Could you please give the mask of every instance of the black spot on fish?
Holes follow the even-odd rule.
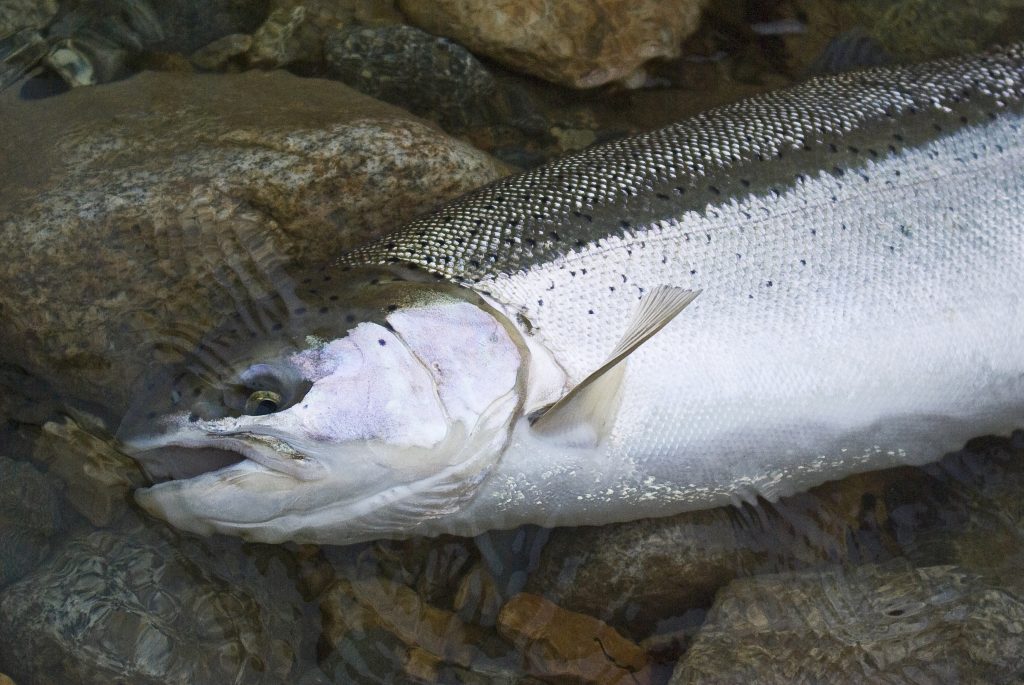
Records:
[[[295,309],[293,313],[297,315],[304,315],[307,311],[308,310],[304,307],[300,307]]]
[[[595,313],[593,309],[589,309],[588,312],[588,314],[593,315]]]
[[[319,310],[318,310],[320,314],[324,314],[328,313],[329,309],[328,307],[324,306],[319,308]]]
[[[386,341],[383,339],[378,339],[378,344],[383,347],[384,346],[386,346]]]
[[[348,323],[352,323],[356,321],[356,319],[355,315],[351,314],[347,314],[345,317],[345,321]]]
[[[339,298],[339,296],[337,295],[331,295],[330,297],[329,295],[329,300],[333,301],[337,301]]]
[[[283,325],[280,323],[276,323],[272,325],[271,329],[274,331],[278,331],[282,329]]]

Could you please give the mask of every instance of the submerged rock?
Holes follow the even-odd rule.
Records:
[[[293,671],[297,618],[285,602],[260,602],[250,590],[207,573],[183,552],[156,535],[138,527],[130,531],[93,533],[72,539],[49,564],[0,593],[0,659],[18,680],[42,685],[72,683],[104,685],[113,682],[129,682],[141,685],[244,682],[256,684],[288,682]]]
[[[433,682],[448,674],[485,676],[489,682],[512,681],[516,673],[498,658],[509,650],[494,633],[463,622],[457,614],[427,602],[412,588],[383,576],[369,577],[339,578],[324,593],[320,604],[324,630],[321,640],[321,669],[331,676],[333,682],[405,682],[411,679]]]
[[[527,673],[544,679],[563,678],[575,683],[594,684],[639,684],[651,682],[650,660],[642,649],[602,622],[589,616],[567,611],[538,596],[527,593],[520,593],[509,600],[502,608],[497,620],[497,631],[520,650]]]
[[[1024,676],[1024,602],[1019,596],[984,581],[981,577],[953,566],[912,568],[900,564],[763,576],[735,581],[720,593],[702,628],[672,677],[672,685],[695,683],[820,683],[824,682],[869,683],[885,682],[974,683],[1013,682]]]
[[[73,507],[95,526],[107,526],[126,511],[132,490],[145,484],[145,479],[136,462],[115,448],[99,426],[83,427],[68,416],[59,421],[49,421],[44,424],[35,445],[33,456],[38,461],[47,465],[50,473],[59,477],[65,484],[68,498]]]
[[[0,360],[49,382],[72,399],[90,402],[101,416],[119,415],[134,378],[154,356],[153,343],[161,342],[164,354],[177,355],[205,327],[254,298],[290,287],[285,265],[323,261],[455,196],[504,174],[507,169],[484,154],[399,110],[332,82],[272,73],[253,72],[225,76],[145,73],[126,81],[33,102],[0,99],[4,129],[0,144],[0,290]]]
[[[452,41],[433,36],[411,26],[353,27],[342,28],[328,37],[325,48],[327,65],[332,76],[368,95],[403,107],[416,114],[438,122],[445,130],[456,131],[500,123],[544,129],[543,121],[530,107],[525,94],[503,87],[471,52]]]
[[[41,472],[31,465],[0,456],[0,588],[20,578],[32,570],[46,557],[54,542],[54,537],[63,527],[62,505],[57,490]]]
[[[653,58],[671,58],[679,55],[681,41],[695,30],[699,22],[703,0],[690,0],[667,3],[656,0],[589,0],[585,2],[561,2],[557,0],[503,0],[499,2],[484,0],[400,0],[400,7],[413,23],[431,33],[451,37],[474,52],[493,58],[515,69],[570,87],[589,88],[611,82],[635,80],[643,64]]]

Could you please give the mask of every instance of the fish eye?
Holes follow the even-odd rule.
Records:
[[[255,416],[269,415],[277,411],[282,405],[282,398],[280,394],[276,392],[268,390],[257,390],[249,395],[245,407],[245,414]]]

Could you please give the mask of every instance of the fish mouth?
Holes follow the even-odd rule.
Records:
[[[156,484],[172,480],[187,480],[214,473],[247,461],[301,480],[311,480],[310,461],[305,455],[283,439],[267,434],[237,431],[210,433],[203,431],[185,431],[158,437],[132,440],[125,443],[126,450],[142,467],[148,477]]]

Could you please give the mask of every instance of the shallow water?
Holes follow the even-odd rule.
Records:
[[[263,545],[183,534],[139,510],[129,494],[146,480],[111,437],[143,368],[179,358],[226,312],[248,312],[263,297],[286,302],[311,266],[514,167],[528,167],[584,146],[666,123],[703,109],[832,69],[961,53],[1024,36],[1023,5],[1009,0],[963,3],[918,0],[710,6],[678,58],[656,61],[629,82],[578,92],[430,42],[403,61],[387,61],[423,37],[376,38],[355,77],[325,48],[356,39],[336,36],[340,24],[380,27],[405,21],[392,4],[359,2],[234,5],[121,1],[118,14],[94,8],[1,14],[0,33],[34,26],[51,50],[73,37],[75,69],[57,77],[53,64],[7,59],[4,74],[27,72],[0,96],[0,121],[7,122],[0,173],[0,240],[4,246],[0,382],[0,671],[23,683],[632,682],[1011,682],[1024,676],[1024,506],[1024,434],[980,438],[931,464],[857,475],[779,500],[601,527],[550,530],[530,527],[467,539],[448,537],[340,546]],[[344,79],[438,124],[461,142],[369,100],[322,85],[321,77]],[[87,65],[99,85],[67,86]],[[296,75],[252,73],[278,66]]]

